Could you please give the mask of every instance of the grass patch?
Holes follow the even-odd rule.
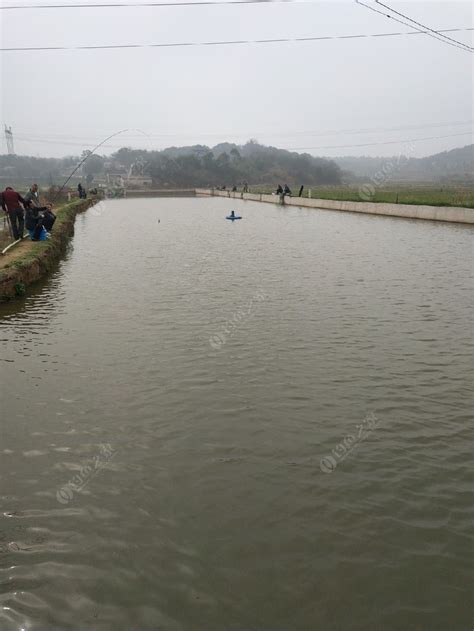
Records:
[[[312,198],[344,201],[394,203],[414,205],[420,205],[474,208],[474,192],[473,188],[407,186],[395,186],[379,188],[375,186],[371,189],[371,182],[357,186],[319,186],[305,187],[302,197],[308,197],[308,189],[311,188]],[[277,187],[259,186],[251,187],[251,192],[268,194],[275,191]],[[297,195],[299,187],[292,188],[293,196]]]
[[[75,200],[75,201],[62,205],[55,209],[57,218],[52,232],[50,238],[45,241],[32,242],[28,237],[25,238],[22,245],[23,250],[15,256],[16,247],[11,250],[12,258],[1,267],[5,270],[11,269],[21,270],[27,268],[33,261],[41,259],[45,264],[48,257],[48,252],[52,252],[63,247],[64,239],[63,233],[68,231],[67,224],[74,223],[76,214],[79,208],[84,206],[84,200]],[[28,247],[24,248],[25,242]],[[3,257],[0,257],[1,264]],[[11,243],[10,238],[7,243]]]
[[[26,287],[24,283],[20,282],[15,284],[15,295],[19,297],[25,295],[26,291]]]

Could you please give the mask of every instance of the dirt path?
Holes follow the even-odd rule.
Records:
[[[8,266],[17,259],[22,257],[28,252],[34,248],[37,242],[32,242],[29,237],[25,237],[22,242],[17,244],[12,248],[5,254],[0,256],[0,270]]]
[[[0,270],[11,265],[14,261],[23,257],[28,253],[36,248],[37,250],[39,243],[43,244],[46,242],[33,242],[28,235],[23,238],[22,243],[18,243],[9,250],[6,254],[2,255],[0,253]],[[60,219],[63,212],[71,203],[66,203],[57,206],[55,210],[58,220]],[[9,244],[7,243],[2,247],[6,247]],[[61,221],[58,221],[58,225]]]
[[[43,276],[47,275],[54,265],[60,258],[69,240],[73,234],[76,215],[84,211],[91,205],[95,203],[94,199],[78,201],[63,205],[56,210],[57,220],[50,238],[45,241],[37,242],[32,242],[30,238],[26,237],[20,242],[16,244],[5,254],[0,256],[0,302],[20,296],[25,295],[27,288]]]

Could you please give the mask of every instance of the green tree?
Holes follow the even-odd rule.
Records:
[[[103,169],[104,164],[104,160],[101,156],[95,155],[91,155],[89,152],[89,156],[84,163],[82,167],[82,171],[85,176],[86,174],[86,181],[90,184],[93,180],[95,175],[98,175]]]

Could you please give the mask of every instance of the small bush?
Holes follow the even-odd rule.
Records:
[[[21,296],[25,295],[26,291],[26,288],[24,283],[20,282],[17,282],[14,287],[16,296]]]

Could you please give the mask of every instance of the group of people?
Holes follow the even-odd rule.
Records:
[[[276,190],[275,194],[280,196],[280,198],[284,198],[284,196],[292,196],[292,192],[287,184],[283,187],[279,184]],[[242,193],[249,193],[249,186],[247,182],[243,182]],[[304,185],[301,185],[298,193],[298,197],[302,197],[303,192],[304,188]],[[226,191],[227,189],[225,185],[220,187],[216,187],[216,190],[221,191]],[[237,192],[238,190],[237,186],[234,185],[230,190],[233,192]]]
[[[249,191],[249,186],[247,181],[242,182],[242,192],[244,193],[248,193]],[[224,191],[228,190],[225,184],[222,186],[218,187],[217,185],[216,190],[220,191]],[[232,192],[237,192],[239,188],[235,185],[230,189],[228,189]]]
[[[34,241],[41,241],[47,238],[53,227],[56,217],[52,209],[53,205],[50,202],[43,206],[41,205],[39,193],[37,184],[33,184],[24,197],[11,187],[7,187],[4,191],[0,193],[1,201],[1,205],[7,216],[13,238],[16,240],[22,239],[24,235],[24,228],[28,231],[30,238]]]
[[[293,195],[291,190],[287,184],[286,183],[283,189],[281,185],[278,185],[276,192],[276,194],[280,196],[280,197],[284,196],[283,197],[287,195],[289,196]],[[301,197],[303,193],[304,187],[302,184],[301,186],[298,193],[298,197]]]

